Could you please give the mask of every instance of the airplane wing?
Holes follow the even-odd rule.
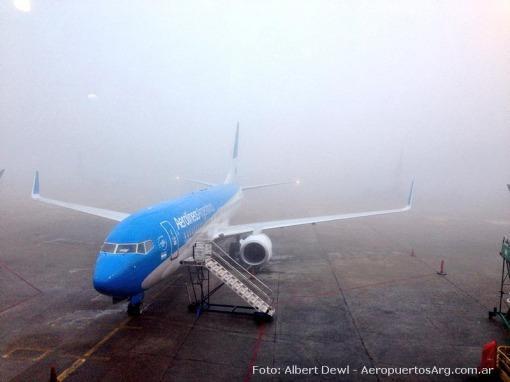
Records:
[[[229,226],[217,229],[214,233],[214,238],[224,237],[246,233],[260,232],[266,230],[278,228],[325,222],[372,216],[396,213],[408,211],[411,209],[414,197],[414,181],[412,181],[407,203],[404,207],[393,209],[341,214],[320,216],[293,219],[279,220],[238,225]]]
[[[101,217],[116,221],[122,221],[131,214],[104,209],[90,207],[86,206],[72,203],[65,202],[57,200],[45,198],[40,195],[39,188],[39,174],[37,170],[34,179],[33,187],[31,197],[32,195],[32,199],[40,201],[46,203],[82,212]]]

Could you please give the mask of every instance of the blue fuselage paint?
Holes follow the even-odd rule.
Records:
[[[93,279],[94,288],[99,292],[106,295],[123,298],[135,295],[143,292],[142,282],[148,275],[164,262],[179,261],[172,259],[172,255],[187,243],[194,233],[205,225],[217,214],[219,210],[235,196],[240,189],[235,184],[222,184],[188,194],[180,198],[158,204],[141,210],[131,215],[122,221],[110,232],[105,241],[109,243],[119,243],[128,244],[141,243],[151,239],[154,246],[147,254],[132,253],[116,254],[100,251],[97,257]]]

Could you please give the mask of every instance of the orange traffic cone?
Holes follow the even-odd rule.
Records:
[[[436,273],[439,275],[447,275],[447,274],[444,270],[444,260],[441,260],[440,266],[440,270]]]

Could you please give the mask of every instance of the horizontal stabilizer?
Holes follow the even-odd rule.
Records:
[[[122,221],[131,214],[121,212],[87,206],[41,197],[40,192],[40,188],[39,173],[40,172],[36,171],[33,183],[32,194],[31,193],[32,199],[45,203],[54,205],[70,209],[97,216],[105,218],[116,221]]]
[[[190,182],[195,183],[200,185],[204,185],[209,187],[217,185],[217,184],[201,180],[188,178],[178,176],[177,175],[176,180],[180,181],[181,179]]]
[[[257,185],[246,186],[242,186],[241,188],[243,191],[246,190],[258,189],[263,188],[276,186],[292,184],[299,185],[301,181],[297,180],[295,181],[290,181],[274,183],[261,184]]]

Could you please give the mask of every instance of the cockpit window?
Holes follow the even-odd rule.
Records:
[[[141,254],[145,254],[149,252],[154,248],[152,240],[148,240],[141,243],[131,243],[125,244],[121,243],[117,244],[113,243],[108,243],[106,242],[102,245],[101,250],[103,252],[119,254],[136,253]]]
[[[101,251],[111,253],[115,253],[116,244],[110,243],[104,243],[102,247],[101,246]]]
[[[137,245],[135,244],[119,244],[117,247],[116,251],[115,253],[119,254],[132,253],[136,253],[137,249]]]

